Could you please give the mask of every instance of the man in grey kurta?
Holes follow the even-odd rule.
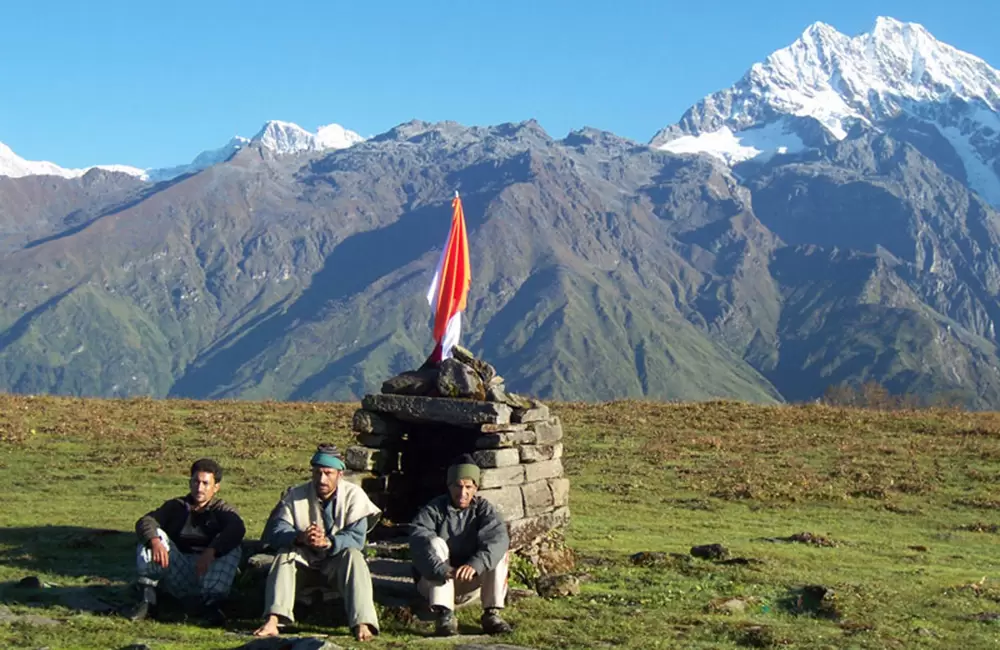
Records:
[[[336,589],[342,596],[352,632],[358,641],[367,641],[378,633],[378,622],[374,604],[371,576],[362,551],[368,534],[382,514],[360,487],[340,480],[346,465],[333,445],[321,445],[311,459],[312,481],[286,490],[272,512],[265,529],[263,541],[278,551],[268,576],[265,595],[265,623],[254,632],[255,636],[276,636],[279,632],[279,622],[294,622],[293,612],[296,590],[306,582],[323,583]]]
[[[448,493],[435,498],[422,508],[411,522],[410,548],[419,590],[437,614],[437,635],[448,636],[456,634],[458,629],[454,611],[456,599],[474,594],[480,588],[483,608],[481,623],[485,633],[499,634],[511,631],[511,627],[498,614],[503,607],[507,590],[509,538],[505,522],[490,502],[476,495],[480,478],[480,470],[471,457],[466,455],[448,469]]]

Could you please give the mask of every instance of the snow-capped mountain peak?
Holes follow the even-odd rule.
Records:
[[[969,184],[990,202],[1000,204],[1000,73],[981,59],[938,40],[921,25],[880,16],[871,31],[851,38],[823,22],[810,25],[797,40],[757,63],[733,87],[710,95],[686,112],[679,123],[657,133],[650,146],[678,153],[708,153],[730,164],[816,146],[826,139],[843,139],[856,123],[878,128],[903,115],[934,124],[965,163]],[[803,125],[815,119],[822,131],[803,132]]]
[[[293,123],[273,120],[266,123],[251,141],[260,143],[264,147],[279,155],[284,155],[307,151],[317,151],[346,148],[364,140],[359,134],[348,130],[337,124],[332,124],[320,127],[316,133],[312,133]]]
[[[160,182],[197,172],[227,160],[253,141],[278,155],[285,155],[308,151],[321,151],[343,149],[363,141],[364,137],[337,124],[322,125],[316,133],[312,133],[293,123],[278,121],[268,121],[252,139],[236,135],[225,146],[200,152],[190,163],[169,167],[145,170],[125,165],[101,165],[78,169],[68,169],[47,161],[29,161],[20,157],[0,141],[0,176],[17,177],[37,175],[46,175],[73,178],[81,176],[91,169],[97,169],[128,174],[152,182]]]

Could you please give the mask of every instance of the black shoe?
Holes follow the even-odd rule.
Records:
[[[198,616],[206,625],[214,627],[221,627],[226,624],[227,618],[220,606],[222,604],[218,601],[212,600],[207,600],[202,603],[198,611]]]
[[[157,598],[155,587],[150,585],[136,584],[135,586],[138,602],[128,609],[125,614],[126,618],[132,621],[140,621],[149,618],[155,618]]]
[[[155,605],[147,600],[143,599],[131,607],[126,614],[126,618],[134,622],[150,619],[155,619]]]
[[[481,625],[483,630],[486,634],[493,635],[506,634],[512,631],[512,626],[506,622],[500,617],[498,609],[490,608],[492,609],[485,610],[481,618]]]
[[[441,608],[438,613],[435,632],[437,636],[455,636],[458,632],[458,622],[452,610]]]

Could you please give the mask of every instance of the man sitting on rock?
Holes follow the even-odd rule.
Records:
[[[410,549],[419,591],[426,598],[437,616],[436,633],[442,636],[455,635],[459,629],[454,612],[456,599],[469,600],[480,588],[483,608],[481,620],[483,631],[489,634],[509,633],[512,627],[500,617],[499,612],[504,606],[507,589],[509,537],[504,521],[491,503],[476,494],[480,480],[480,470],[470,455],[465,455],[447,470],[448,493],[433,499],[418,512],[411,522]]]
[[[266,525],[262,542],[278,550],[268,575],[265,596],[265,623],[253,633],[261,638],[279,634],[279,623],[294,623],[293,611],[297,587],[317,584],[333,587],[342,596],[352,632],[358,641],[367,641],[378,633],[377,615],[374,606],[371,576],[363,552],[367,535],[377,522],[381,513],[361,488],[341,479],[346,464],[334,445],[320,445],[311,460],[312,481],[287,489],[275,507]]]
[[[177,599],[197,605],[201,613],[210,623],[222,624],[225,619],[219,607],[229,594],[241,557],[241,543],[245,534],[245,526],[238,512],[217,497],[222,478],[222,468],[214,460],[203,458],[194,462],[190,470],[189,494],[167,501],[138,520],[136,529],[140,542],[137,552],[138,582],[142,592],[141,599],[129,617],[138,621],[150,616],[157,603],[157,586]]]

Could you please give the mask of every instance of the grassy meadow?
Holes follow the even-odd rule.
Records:
[[[581,594],[565,599],[522,598],[508,605],[507,617],[517,628],[503,643],[540,648],[995,648],[1000,639],[1000,414],[942,410],[879,411],[820,406],[759,406],[727,402],[683,404],[626,401],[600,404],[550,403],[566,429],[564,464],[572,483],[567,543],[576,551]],[[186,471],[193,458],[208,455],[221,461],[226,471],[220,496],[239,508],[255,540],[282,488],[306,478],[309,453],[320,440],[347,445],[354,404],[117,400],[0,396],[0,601],[15,615],[33,614],[58,621],[0,623],[0,647],[119,648],[138,642],[160,649],[240,647],[256,620],[236,618],[225,631],[176,622],[131,622],[114,615],[81,614],[61,604],[83,592],[121,598],[134,566],[134,520],[164,499],[186,492]],[[397,610],[384,610],[381,635],[368,648],[447,647],[456,642],[430,638],[431,624],[411,621]],[[723,543],[738,562],[721,563],[689,557],[692,545]],[[303,631],[326,633],[340,646],[358,648],[345,627],[305,627]],[[465,632],[477,630],[478,607],[459,612]],[[39,590],[16,586],[27,575],[52,586]],[[820,602],[813,584],[830,590]],[[630,556],[648,552],[638,564]]]

